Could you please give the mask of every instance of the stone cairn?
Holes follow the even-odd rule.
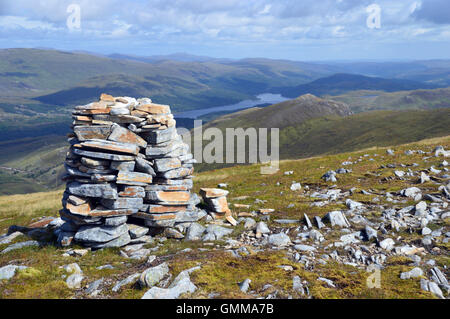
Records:
[[[115,97],[102,93],[100,101],[76,107],[73,113],[73,133],[69,134],[70,149],[67,154],[65,164],[66,174],[63,179],[68,183],[62,200],[63,206],[59,216],[65,221],[58,234],[58,243],[62,246],[68,246],[74,241],[85,246],[96,249],[106,247],[120,247],[131,243],[142,242],[148,233],[163,233],[166,237],[183,238],[183,228],[205,216],[206,212],[195,207],[199,202],[198,196],[191,193],[194,160],[188,145],[183,142],[175,127],[176,123],[168,105],[155,104],[148,98]]]

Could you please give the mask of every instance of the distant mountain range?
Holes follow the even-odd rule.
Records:
[[[237,60],[230,60],[180,54],[144,57],[116,54],[104,56],[82,52],[70,52],[35,49],[0,49],[0,89],[4,92],[0,98],[0,103],[27,104],[43,103],[58,106],[83,103],[97,96],[99,92],[107,91],[112,94],[145,95],[153,97],[156,101],[171,104],[176,111],[210,107],[234,103],[251,98],[260,93],[281,93],[293,98],[302,94],[311,93],[320,96],[324,94],[339,94],[352,90],[361,89],[389,91],[436,88],[450,85],[450,61],[430,61],[383,63],[314,63],[256,58]]]

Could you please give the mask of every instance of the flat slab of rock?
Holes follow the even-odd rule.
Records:
[[[116,247],[122,247],[127,245],[131,242],[131,238],[128,232],[126,232],[119,237],[108,242],[104,243],[86,243],[87,246],[93,249],[111,248]]]
[[[149,232],[149,228],[132,224],[130,224],[128,225],[130,237],[133,239],[136,239],[142,237],[148,233]]]
[[[201,188],[199,194],[204,198],[215,198],[219,197],[226,196],[229,194],[229,191],[217,188]]]
[[[134,209],[138,210],[142,207],[143,203],[143,198],[121,197],[120,197],[116,199],[102,199],[101,202],[102,205],[109,209]]]
[[[40,245],[39,242],[35,241],[24,241],[26,242],[21,242],[13,244],[4,249],[1,253],[2,254],[8,253],[8,252],[26,247],[36,247]]]
[[[283,233],[279,233],[277,234],[273,234],[268,237],[268,243],[272,245],[280,247],[289,245],[291,242],[289,236]]]
[[[113,292],[116,292],[120,290],[120,288],[121,288],[126,285],[131,284],[137,281],[141,274],[140,273],[136,273],[129,276],[123,280],[119,281],[112,289]]]
[[[148,184],[152,183],[152,176],[148,174],[135,172],[121,171],[120,170],[117,176],[117,184],[135,185],[140,186],[145,186]]]
[[[154,164],[155,162],[155,168],[157,172],[164,172],[175,169],[181,167],[181,161],[177,158],[163,158],[161,159],[155,159]]]
[[[88,151],[83,149],[73,148],[72,150],[74,154],[91,158],[103,159],[107,160],[116,161],[134,161],[136,157],[129,155],[114,154],[102,152]]]
[[[147,142],[142,138],[136,134],[125,128],[120,126],[121,125],[114,124],[112,127],[112,131],[110,135],[108,136],[108,140],[127,144],[134,144],[139,146],[140,147],[144,148],[147,146]]]
[[[184,177],[192,175],[193,171],[193,168],[181,167],[180,168],[174,169],[163,173],[161,176],[166,179],[180,179]]]
[[[145,196],[145,190],[143,187],[139,186],[125,186],[122,191],[119,192],[119,196],[122,197],[131,197],[144,198]]]
[[[14,232],[8,235],[6,235],[0,236],[0,244],[8,244],[16,238],[22,235],[23,235],[23,233],[18,231],[16,232]]]
[[[127,153],[135,155],[139,154],[139,147],[136,145],[128,143],[123,143],[117,142],[98,139],[91,139],[74,145],[75,149],[76,148],[92,149],[109,152]]]
[[[151,114],[169,114],[171,113],[169,105],[158,104],[154,103],[148,103],[150,104],[145,104],[136,106],[135,109]]]
[[[174,192],[156,191],[147,191],[146,194],[146,199],[157,202],[164,203],[170,205],[185,205],[189,204],[189,203],[191,196],[190,192],[186,192],[178,191]]]
[[[117,227],[97,226],[82,226],[78,231],[75,236],[75,240],[80,242],[89,243],[105,243],[113,240],[128,232],[128,228],[126,224]]]
[[[111,132],[111,126],[107,125],[97,125],[95,126],[77,126],[74,128],[74,132],[77,137],[77,139],[81,142],[92,139],[106,139],[109,135]]]
[[[83,184],[76,182],[72,182],[67,185],[66,191],[73,195],[76,195],[84,197],[104,198],[109,199],[114,199],[118,198],[117,188],[113,185],[107,184]]]

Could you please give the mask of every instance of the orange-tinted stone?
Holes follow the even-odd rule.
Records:
[[[152,114],[168,114],[172,111],[170,111],[170,106],[167,105],[157,104],[152,103],[150,104],[139,105],[135,107],[138,110],[146,112]]]
[[[115,98],[111,95],[110,95],[103,93],[102,95],[101,93],[100,99],[101,101],[114,102],[115,102]]]

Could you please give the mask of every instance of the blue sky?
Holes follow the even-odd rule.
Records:
[[[310,61],[319,60],[399,60],[450,58],[450,1],[446,0],[319,0],[133,0],[0,0],[0,48],[25,47],[46,47],[64,50],[85,50],[104,54],[117,53],[140,55],[144,56],[182,52],[199,55],[230,58],[263,57]],[[374,17],[368,18],[374,11],[367,12],[367,7],[374,4],[380,9],[380,28],[374,28]],[[80,28],[70,23],[74,11],[68,10],[74,4],[80,8]]]

